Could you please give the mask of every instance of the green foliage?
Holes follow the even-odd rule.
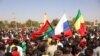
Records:
[[[35,27],[39,27],[39,22],[35,21],[34,20],[32,25]]]
[[[56,26],[59,20],[60,19],[53,19],[53,21],[51,23],[52,26]]]
[[[33,22],[29,19],[30,20],[27,20],[25,24],[26,24],[27,27],[31,27],[32,23]]]
[[[17,24],[17,22],[15,21],[11,21],[9,25],[10,28],[15,28]]]
[[[0,21],[0,29],[3,29],[4,27],[5,26],[3,21]]]
[[[22,26],[22,24],[18,22],[15,24],[17,24],[17,28],[21,28]]]
[[[0,29],[11,28],[17,28],[15,27],[19,28],[22,28],[22,25],[24,24],[26,27],[31,27],[38,28],[39,26],[39,22],[37,21],[33,21],[29,19],[30,20],[28,20],[24,23],[22,24],[22,23],[15,21],[7,22],[9,21],[0,21]],[[53,22],[52,20],[51,24],[54,28],[58,23],[59,19],[53,19]],[[94,26],[94,23],[89,21],[85,21],[85,24],[88,26]],[[68,21],[71,28],[75,27],[73,26],[74,24],[74,17],[72,20]],[[98,23],[98,26],[100,26],[100,23]]]
[[[26,24],[27,27],[34,27],[32,26],[36,27],[39,27],[39,23],[37,21],[33,21],[29,19],[30,20],[27,20],[25,24]]]
[[[100,23],[98,23],[98,26],[100,26]]]

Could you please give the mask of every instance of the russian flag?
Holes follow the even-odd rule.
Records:
[[[64,36],[68,38],[72,37],[72,30],[71,30],[69,25],[68,20],[66,17],[66,14],[64,14],[62,18],[60,20],[55,28],[55,35],[61,35],[61,33],[64,33]]]

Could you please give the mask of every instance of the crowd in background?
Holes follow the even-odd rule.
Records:
[[[24,31],[24,33],[20,31],[22,30],[2,30],[1,28],[0,33],[0,56],[100,56],[100,30],[92,28],[88,28],[86,34],[86,36],[79,36],[77,33],[73,32],[73,37],[69,38],[69,39],[62,34],[61,37],[61,39],[59,40],[55,39],[52,37],[48,37],[48,39],[43,39],[35,41],[34,42],[31,38],[31,34],[36,30],[32,29],[29,29]]]

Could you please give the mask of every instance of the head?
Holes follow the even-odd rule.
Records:
[[[7,40],[7,44],[12,45],[13,41],[14,40],[11,39]]]
[[[31,42],[31,46],[29,46],[33,49],[31,50],[34,51],[37,49],[38,45],[36,42]]]
[[[53,39],[52,38],[51,45],[56,45],[57,44],[57,40]]]
[[[91,48],[87,48],[85,51],[86,56],[92,56],[93,54],[93,49]]]
[[[19,41],[15,39],[13,40],[13,44],[18,45],[19,45]]]
[[[18,48],[17,47],[13,47],[12,50],[13,51],[17,51]]]
[[[54,56],[61,56],[63,54],[61,50],[57,50],[56,52],[55,50]]]
[[[69,47],[64,47],[63,50],[63,54],[70,54],[71,52],[71,48]]]

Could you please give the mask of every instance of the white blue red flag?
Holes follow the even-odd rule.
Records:
[[[72,32],[69,25],[68,20],[66,17],[66,14],[64,14],[62,18],[60,20],[55,28],[55,35],[61,35],[59,34],[64,33],[64,36],[69,38],[70,37],[72,36]]]

